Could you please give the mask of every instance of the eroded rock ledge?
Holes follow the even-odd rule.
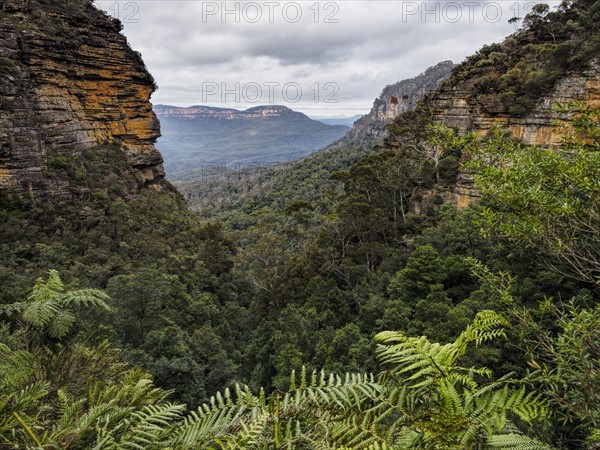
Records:
[[[502,126],[515,138],[528,145],[554,145],[560,142],[561,136],[556,126],[557,122],[569,120],[569,115],[554,108],[557,103],[565,105],[574,100],[582,101],[593,109],[600,108],[600,57],[590,61],[585,70],[571,70],[557,80],[552,91],[542,98],[534,108],[522,117],[511,116],[493,96],[473,95],[474,88],[472,79],[453,84],[444,85],[433,97],[431,102],[435,121],[458,130],[461,134],[471,131],[480,136],[486,135],[493,126]],[[472,204],[477,198],[470,175],[461,172],[455,192],[455,201],[460,207]]]
[[[161,156],[153,144],[160,135],[159,123],[148,100],[156,87],[139,54],[130,48],[125,37],[120,33],[121,24],[95,8],[89,0],[22,0],[18,1],[0,1],[0,188],[19,194],[30,193],[44,198],[69,196],[68,182],[47,177],[48,161],[53,151],[72,149],[77,151],[105,144],[117,144],[125,149],[132,172],[136,172],[140,185],[160,182],[164,176]]]

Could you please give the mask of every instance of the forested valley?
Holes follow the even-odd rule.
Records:
[[[70,149],[49,151],[44,176],[72,194],[54,199],[0,192],[0,448],[59,449],[555,449],[592,449],[600,447],[600,108],[581,100],[552,106],[565,119],[554,124],[558,142],[524,145],[499,124],[482,135],[441,125],[427,95],[412,110],[402,113],[386,126],[386,138],[368,151],[350,146],[316,154],[287,168],[261,188],[246,187],[212,209],[192,212],[182,195],[165,180],[139,188],[139,175],[130,167],[124,147],[108,143],[81,151]],[[487,46],[455,68],[449,84],[471,79],[475,95],[493,97],[513,117],[525,116],[565,74],[584,70],[600,56],[600,1],[565,1],[555,13],[540,4],[503,43]],[[473,191],[467,205],[450,200],[462,182]],[[0,75],[11,70],[0,58]]]

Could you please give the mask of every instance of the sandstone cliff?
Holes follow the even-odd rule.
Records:
[[[600,57],[589,62],[588,68],[569,71],[557,80],[552,90],[542,98],[530,112],[521,117],[511,115],[493,98],[480,97],[476,99],[472,94],[474,89],[472,80],[444,87],[432,100],[434,120],[449,127],[455,128],[462,134],[471,131],[480,136],[484,136],[494,126],[500,126],[509,131],[511,136],[529,145],[553,145],[558,143],[561,137],[556,126],[557,122],[567,120],[568,116],[563,112],[557,111],[555,107],[557,103],[565,105],[574,100],[583,101],[592,108],[600,108]],[[469,205],[476,197],[469,174],[462,173],[455,191],[455,201],[460,206]]]
[[[442,89],[432,100],[434,119],[438,122],[457,129],[462,133],[472,131],[478,135],[485,135],[495,124],[507,129],[513,137],[529,145],[550,145],[558,143],[560,138],[554,122],[568,119],[567,115],[558,111],[554,108],[557,103],[566,104],[573,100],[583,101],[592,108],[600,108],[600,57],[589,62],[588,67],[582,70],[571,70],[558,79],[553,89],[541,99],[539,103],[528,113],[522,117],[511,115],[493,98],[480,97],[476,100],[473,96],[473,83],[468,81]]]
[[[438,89],[443,82],[449,78],[455,66],[452,61],[443,61],[429,68],[424,72],[416,77],[400,81],[385,87],[378,98],[374,102],[371,111],[355,122],[349,135],[350,138],[381,140],[386,135],[384,126],[391,121],[398,115],[415,107],[418,101],[422,99],[425,95]]]
[[[98,10],[89,1],[22,0],[0,2],[0,189],[19,194],[29,192],[42,197],[68,197],[68,180],[53,179],[46,174],[52,152],[68,149],[79,151],[105,144],[113,144],[124,148],[132,172],[136,174],[139,185],[159,182],[163,179],[162,157],[153,144],[160,135],[159,123],[152,110],[149,98],[155,88],[154,80],[146,69],[139,53],[133,51],[120,31],[122,25]]]
[[[557,103],[565,105],[574,100],[582,101],[591,108],[600,108],[600,31],[597,24],[600,19],[600,2],[592,0],[580,0],[573,3],[564,3],[554,12],[542,9],[527,16],[518,32],[506,38],[502,43],[485,46],[476,54],[470,57],[455,69],[451,78],[446,81],[437,92],[429,96],[425,106],[433,121],[458,130],[460,134],[471,132],[483,137],[494,125],[502,127],[515,139],[529,145],[556,145],[561,139],[556,123],[567,120],[568,115],[555,109]],[[452,196],[445,192],[444,197],[453,197],[452,201],[462,206],[472,203],[476,197],[469,174],[460,172],[457,185]]]

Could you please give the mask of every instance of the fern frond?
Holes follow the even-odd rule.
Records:
[[[62,302],[65,306],[78,306],[98,308],[110,310],[108,303],[110,302],[110,297],[103,291],[95,289],[80,289],[82,290],[73,291],[63,295],[61,298]]]
[[[256,411],[266,411],[266,404],[263,399],[253,396],[247,387],[242,388],[239,384],[235,386],[235,397],[226,392],[225,401],[222,397],[220,402],[217,397],[212,397],[210,403],[203,405],[195,411],[193,411],[179,423],[173,431],[170,443],[177,448],[197,445],[207,446],[211,441],[232,439],[234,435],[234,429],[241,427],[246,417],[257,417],[261,415]]]
[[[515,450],[551,450],[553,448],[535,439],[519,434],[506,434],[504,435],[496,435],[488,437],[488,448],[492,449]]]
[[[179,419],[185,407],[182,405],[168,403],[163,405],[148,405],[138,411],[131,414],[125,419],[126,429],[119,441],[119,448],[126,449],[144,449],[153,446],[159,446],[167,436],[173,423]]]

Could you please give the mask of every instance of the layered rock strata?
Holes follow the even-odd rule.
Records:
[[[558,143],[561,137],[555,123],[568,120],[568,115],[555,109],[557,103],[565,105],[574,100],[582,101],[592,108],[600,108],[600,58],[591,61],[585,70],[570,71],[557,80],[552,91],[539,101],[536,107],[522,117],[516,117],[509,114],[495,96],[473,95],[476,90],[471,79],[454,84],[446,84],[432,97],[431,102],[434,120],[439,123],[457,129],[461,135],[470,131],[483,137],[494,126],[498,125],[506,129],[512,137],[530,145],[553,145]],[[476,200],[477,196],[473,188],[471,177],[464,173],[459,175],[459,181],[455,190],[456,202],[459,206],[466,206]]]
[[[161,155],[153,145],[160,134],[159,123],[148,100],[155,89],[154,80],[147,70],[139,53],[133,51],[122,34],[120,22],[99,11],[88,0],[72,0],[68,2],[53,0],[0,1],[0,188],[16,194],[30,193],[42,197],[68,196],[68,183],[47,176],[48,160],[53,151],[69,149],[77,151],[105,144],[120,145],[125,151],[132,171],[137,172],[140,184],[160,182],[164,175]]]

